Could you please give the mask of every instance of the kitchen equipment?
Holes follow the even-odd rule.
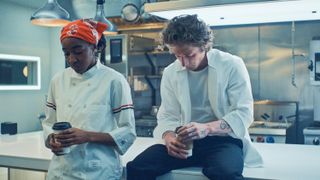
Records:
[[[141,118],[143,119],[137,119],[135,122],[136,128],[136,132],[137,136],[142,137],[153,137],[153,131],[157,123],[156,119],[153,117],[152,117],[145,116]]]
[[[311,63],[309,67],[310,71],[310,77],[311,85],[313,85],[313,108],[314,121],[310,126],[305,128],[303,131],[305,144],[308,144],[319,145],[320,131],[320,100],[319,96],[320,92],[320,43],[320,37],[314,37],[310,43],[310,49],[309,56],[311,60]]]
[[[1,123],[1,134],[8,134],[12,135],[17,134],[17,123],[15,122],[5,122]]]
[[[312,145],[320,145],[320,127],[308,127],[303,130],[304,136],[305,144]]]
[[[299,116],[298,112],[298,102],[294,101],[280,101],[263,100],[259,101],[254,101],[254,118],[255,120],[249,128],[248,130],[252,141],[254,142],[269,143],[295,143],[297,139],[297,120]]]
[[[136,5],[132,3],[127,3],[129,4],[124,5],[121,11],[121,17],[126,21],[132,23],[134,23],[138,21],[140,17],[140,10]]]
[[[320,85],[320,36],[316,37],[313,37],[311,41],[310,40],[310,45],[309,56],[311,60],[311,63],[309,67],[310,71],[310,79],[311,85]]]
[[[113,34],[117,34],[117,28],[112,22],[107,19],[105,14],[104,11],[104,6],[105,0],[97,0],[96,11],[96,13],[94,19],[96,21],[101,22],[107,25],[107,29],[103,32],[103,34],[108,35]]]
[[[128,57],[130,53],[139,52],[146,52],[151,51],[155,48],[155,43],[154,39],[125,34],[121,34],[117,35],[112,35],[106,36],[106,60],[105,64],[121,73],[126,77],[128,77],[129,69],[128,61],[129,57]]]
[[[251,125],[249,129],[249,133],[251,138],[251,141],[255,142],[268,143],[286,143],[286,139],[287,129],[291,127],[292,125],[291,123],[275,122],[258,121],[254,121],[252,125]]]
[[[151,109],[150,114],[155,117],[156,117],[159,109],[159,106],[152,106]]]
[[[143,115],[151,115],[155,117],[157,108],[151,106],[159,106],[160,104],[160,85],[161,77],[159,76],[155,76],[136,75],[132,76],[129,76],[133,78],[131,85],[132,93],[132,97],[135,104],[135,111],[143,111]]]

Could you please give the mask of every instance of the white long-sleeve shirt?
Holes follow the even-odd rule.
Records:
[[[119,154],[124,154],[133,143],[136,136],[135,131],[134,114],[130,88],[125,78],[119,73],[99,63],[83,74],[76,73],[73,69],[69,68],[54,76],[51,82],[49,90],[46,108],[46,118],[43,122],[44,134],[46,140],[48,134],[52,133],[52,125],[56,122],[65,121],[70,122],[73,127],[89,131],[109,133],[113,138],[117,146],[114,147],[96,143],[87,143],[71,146],[71,152],[63,156],[53,156],[49,169],[47,179],[120,179],[122,172],[122,166],[119,158]]]
[[[243,144],[244,161],[246,166],[251,167],[261,166],[263,164],[263,160],[260,154],[255,148],[252,143],[249,136],[248,129],[253,121],[253,99],[251,89],[251,85],[248,73],[244,63],[242,59],[236,56],[214,49],[213,49],[207,52],[208,64],[207,82],[208,94],[210,105],[215,116],[219,119],[223,119],[229,124],[233,131],[231,136],[242,140]],[[178,59],[164,70],[161,83],[161,94],[162,102],[157,116],[158,122],[157,126],[154,131],[154,136],[158,138],[162,138],[163,133],[167,131],[174,131],[176,127],[183,125],[192,121],[191,109],[192,107],[189,86],[194,86],[189,83],[187,69],[182,66]]]

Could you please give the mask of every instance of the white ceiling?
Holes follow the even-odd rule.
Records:
[[[39,8],[43,6],[47,1],[48,0],[0,0],[3,1],[14,3],[22,6],[34,8]],[[229,2],[227,3],[234,2],[240,2],[244,0],[217,0],[220,2]],[[72,0],[58,0],[58,3],[61,4],[62,4],[62,1],[74,1]],[[77,3],[82,3],[86,1],[88,0],[86,0],[78,0]],[[117,1],[121,1],[119,0],[108,0],[106,1],[112,2]],[[161,0],[150,0],[148,1],[153,2],[159,1]],[[269,1],[267,0],[254,0],[257,1]],[[87,3],[92,3],[91,0],[89,2]],[[93,0],[95,1],[97,0]]]
[[[47,1],[48,0],[0,0],[3,1],[10,2],[16,4],[26,7],[35,8],[39,8],[43,6]]]
[[[94,16],[95,12],[96,2],[96,0],[57,0],[59,4],[69,12],[73,19],[74,18],[88,18]],[[104,8],[105,6],[105,12],[109,12],[110,10],[114,11],[111,16],[116,16],[120,15],[121,9],[122,6],[128,2],[135,1],[139,1],[140,3],[140,0],[107,0],[105,1],[109,3],[105,3]],[[42,7],[49,0],[0,0],[1,1],[3,1],[16,4],[22,6],[37,9]]]

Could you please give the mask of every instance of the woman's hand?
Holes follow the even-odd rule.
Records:
[[[187,159],[187,155],[188,153],[186,149],[186,145],[185,145],[177,139],[176,134],[173,132],[169,132],[165,134],[164,138],[165,144],[167,148],[168,152],[168,154],[174,157],[181,159]]]
[[[56,141],[55,138],[55,134],[51,133],[53,134],[51,134],[47,137],[46,142],[45,144],[47,148],[51,149],[51,150],[55,155],[59,155],[57,154],[63,151],[62,147],[63,148],[61,143]]]
[[[177,130],[177,133],[179,137],[183,143],[188,142],[194,140],[205,138],[208,135],[209,131],[207,124],[203,124],[194,122],[190,122],[192,123],[187,124],[184,126],[183,126]]]
[[[90,136],[88,132],[77,128],[71,128],[66,130],[65,130],[58,134],[55,134],[54,136],[57,142],[61,143],[62,147],[68,147],[72,145],[86,143],[90,141]]]

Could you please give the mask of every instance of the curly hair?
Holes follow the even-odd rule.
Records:
[[[213,37],[213,33],[209,26],[206,25],[202,20],[198,19],[197,15],[183,15],[175,17],[174,18],[170,20],[166,27],[162,32],[161,34],[162,40],[163,45],[178,45],[189,44],[194,46],[199,47],[203,50],[207,51],[211,49],[212,47]]]

